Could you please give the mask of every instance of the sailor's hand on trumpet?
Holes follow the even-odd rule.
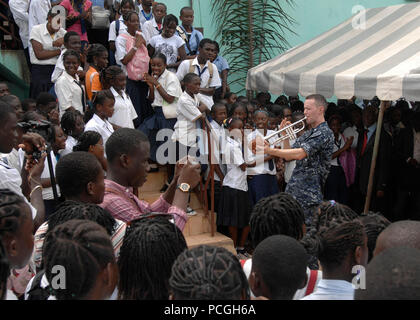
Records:
[[[250,147],[253,153],[256,154],[265,154],[268,148],[270,148],[270,146],[268,142],[261,137],[257,135],[256,139],[255,139],[251,141],[251,145]]]

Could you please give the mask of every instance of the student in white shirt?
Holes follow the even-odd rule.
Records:
[[[73,148],[77,143],[79,138],[84,131],[84,127],[85,125],[83,119],[83,115],[79,111],[75,110],[67,110],[63,115],[60,123],[62,128],[64,132],[67,136],[66,145],[65,149],[61,151],[60,155],[63,156],[73,152]]]
[[[198,56],[192,60],[184,60],[179,66],[177,72],[177,78],[181,81],[185,74],[192,72],[200,76],[201,82],[201,88],[199,94],[199,98],[207,107],[210,110],[214,103],[213,98],[216,88],[221,87],[221,82],[218,70],[216,65],[210,62],[210,59],[216,51],[216,47],[213,41],[209,39],[203,39],[200,43]]]
[[[93,104],[93,110],[90,110],[85,118],[85,121],[88,120],[85,127],[85,131],[95,131],[102,135],[103,142],[104,147],[108,139],[114,131],[113,124],[109,123],[108,118],[111,118],[114,112],[114,108],[115,100],[113,93],[109,90],[102,90],[97,94]],[[88,121],[89,116],[90,118]]]
[[[153,19],[153,14],[152,9],[153,1],[151,0],[142,0],[140,5],[138,5],[138,15],[141,28],[143,28],[144,23]]]
[[[223,180],[223,184],[217,217],[217,225],[228,227],[230,236],[233,241],[235,247],[238,254],[246,254],[244,247],[250,229],[249,224],[249,220],[251,209],[248,192],[248,188],[246,171],[247,165],[243,157],[243,128],[244,124],[240,118],[229,118],[225,123],[229,131],[224,152],[224,161],[227,165],[227,171]],[[242,230],[240,234],[238,230]]]
[[[48,15],[48,13],[52,7],[51,2],[50,0],[31,0],[30,2],[29,0],[28,21],[28,25],[29,33],[30,33],[34,26],[45,23],[47,19]],[[30,43],[27,44],[30,46]]]
[[[149,51],[149,56],[152,56],[156,53],[162,53],[166,56],[167,60],[167,67],[169,71],[176,72],[176,70],[182,61],[186,59],[185,44],[181,37],[176,34],[176,29],[178,25],[178,19],[174,15],[170,14],[166,15],[163,21],[163,30],[161,34],[151,38],[147,46]],[[178,56],[181,59],[178,62]]]
[[[63,56],[63,62],[65,70],[55,84],[55,91],[57,95],[59,107],[60,119],[66,110],[76,110],[83,114],[84,114],[86,107],[86,99],[84,86],[79,80],[77,72],[80,65],[80,54],[73,50],[67,50]]]
[[[45,209],[45,219],[47,220],[50,215],[55,212],[55,208],[58,203],[58,199],[55,200],[52,186],[49,166],[47,162],[41,175],[41,183],[43,188],[42,193],[44,201]],[[60,150],[65,149],[66,145],[66,137],[61,127],[57,125],[52,125],[49,134],[48,141],[51,145],[51,153],[50,153],[52,164],[52,171],[55,177],[55,168],[59,158],[60,158]],[[60,191],[58,185],[56,185],[57,191],[57,196],[60,197]]]
[[[32,62],[30,92],[30,97],[36,99],[40,92],[48,92],[54,84],[51,81],[51,76],[58,58],[61,53],[60,49],[64,42],[64,36],[66,32],[63,28],[54,29],[52,21],[57,14],[53,13],[51,9],[48,13],[48,21],[44,23],[34,26],[30,31],[30,41],[31,45],[29,50],[31,63]]]
[[[131,128],[134,129],[134,125],[133,121],[138,117],[130,97],[126,94],[125,89],[127,80],[125,75],[122,69],[118,66],[109,66],[105,71],[105,76],[107,80],[111,86],[110,89],[113,94],[115,99],[114,112],[112,116],[108,120],[110,123],[119,127]]]
[[[55,83],[65,70],[63,63],[63,56],[65,52],[69,49],[79,52],[81,51],[81,42],[79,34],[78,34],[74,31],[70,31],[65,34],[64,39],[64,45],[65,49],[63,49],[57,61],[53,72],[51,78],[51,82]],[[78,72],[79,77],[84,75],[83,69],[79,66],[78,70],[77,74]]]
[[[120,5],[119,14],[120,14],[119,19],[111,22],[109,29],[108,39],[110,51],[109,56],[110,65],[115,65],[116,63],[115,57],[116,49],[115,42],[120,33],[127,31],[127,26],[125,25],[123,16],[130,11],[135,11],[135,6],[133,0],[122,0]]]
[[[142,27],[142,32],[146,41],[147,44],[149,44],[150,39],[161,34],[163,30],[163,18],[166,16],[167,12],[167,8],[165,4],[161,3],[155,3],[152,10],[154,18],[151,20],[145,22]]]
[[[197,95],[200,89],[200,79],[195,73],[190,73],[185,76],[183,80],[185,90],[179,98],[177,105],[177,121],[174,127],[174,132],[172,136],[172,140],[178,142],[177,151],[181,154],[177,154],[177,161],[187,155],[186,152],[190,153],[190,149],[194,147],[194,151],[198,151],[197,136],[197,121],[206,115],[204,113],[208,108],[199,102]]]
[[[19,33],[23,46],[26,59],[27,59],[28,67],[30,67],[29,50],[28,52],[29,34],[29,6],[30,0],[9,0],[8,4],[13,16],[13,18],[19,29]]]
[[[261,199],[270,196],[279,192],[279,190],[276,178],[276,168],[274,158],[263,154],[254,155],[251,150],[247,149],[247,154],[256,165],[247,169],[249,191],[252,207]],[[255,141],[257,135],[263,138],[268,135],[269,135],[275,132],[268,129],[268,113],[264,110],[256,110],[254,114],[254,121],[256,128],[252,133],[247,136],[248,146],[254,139]],[[275,142],[277,136],[270,139],[270,142]],[[271,144],[272,148],[275,145]]]

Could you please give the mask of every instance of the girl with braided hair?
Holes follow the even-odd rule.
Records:
[[[84,131],[84,126],[85,124],[83,120],[83,115],[79,111],[75,110],[67,110],[63,115],[60,123],[62,129],[67,136],[65,149],[61,151],[60,155],[63,156],[73,152],[73,147],[77,144],[77,140]]]
[[[88,51],[87,56],[87,61],[90,65],[86,73],[85,79],[86,93],[89,101],[93,101],[93,97],[95,93],[101,91],[103,88],[100,79],[100,73],[107,67],[108,63],[108,50],[101,44],[96,43],[91,45]]]
[[[186,242],[181,230],[173,223],[167,219],[173,216],[166,214],[153,213],[132,221],[127,229],[121,249],[118,263],[120,274],[120,281],[118,287],[118,298],[121,300],[167,300],[169,297],[169,286],[168,281],[171,274],[171,268],[178,255],[187,249]]]
[[[198,247],[188,250],[179,255],[172,267],[171,275],[169,282],[171,293],[171,299],[178,300],[250,300],[249,286],[247,279],[238,260],[233,254],[223,247],[214,247],[202,245]]]
[[[9,269],[20,269],[25,267],[30,259],[34,244],[33,235],[33,225],[31,209],[22,197],[7,189],[0,189],[0,247],[5,250],[1,253],[0,264],[2,268],[2,274],[4,274],[7,261]],[[12,298],[11,292],[8,292],[8,298]],[[9,276],[10,272],[7,272],[7,276]],[[3,291],[1,287],[0,291]]]
[[[323,273],[323,279],[319,282],[316,290],[311,294],[301,300],[354,300],[354,290],[352,280],[356,275],[353,269],[356,265],[366,267],[368,259],[367,237],[361,222],[357,220],[340,222],[339,219],[333,219],[320,227],[315,237],[317,242],[317,255],[322,267]]]
[[[118,269],[115,260],[112,244],[105,229],[93,221],[79,220],[70,220],[56,227],[47,234],[44,246],[45,253],[43,258],[44,270],[38,273],[35,279],[28,284],[26,298],[30,300],[40,299],[59,300],[104,300],[109,298],[113,292],[118,281]],[[55,266],[63,266],[65,271],[65,286],[54,278],[62,273],[56,271]]]
[[[101,134],[95,131],[88,130],[81,134],[76,145],[73,148],[73,152],[82,151],[90,153],[94,155],[101,165],[103,170],[107,172],[107,161],[105,157],[104,148],[104,143]]]

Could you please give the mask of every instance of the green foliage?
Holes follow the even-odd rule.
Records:
[[[216,31],[223,55],[228,59],[230,66],[230,85],[237,84],[244,88],[247,72],[249,69],[270,59],[285,51],[290,47],[285,37],[285,32],[295,33],[291,28],[295,22],[283,9],[285,3],[290,6],[294,5],[294,0],[212,0],[212,11],[214,21],[217,27]]]

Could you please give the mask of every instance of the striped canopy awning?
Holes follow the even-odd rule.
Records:
[[[380,100],[395,100],[404,97],[412,101],[420,101],[420,4],[411,4],[369,9],[365,11],[365,27],[361,29],[354,28],[353,23],[363,21],[353,17],[341,24],[310,41],[292,49],[277,57],[249,70],[246,85],[248,90],[270,92],[278,95],[282,94],[307,96],[316,93],[321,94],[328,98],[335,96],[340,99],[349,99],[354,96],[365,99],[370,99],[377,95]]]

